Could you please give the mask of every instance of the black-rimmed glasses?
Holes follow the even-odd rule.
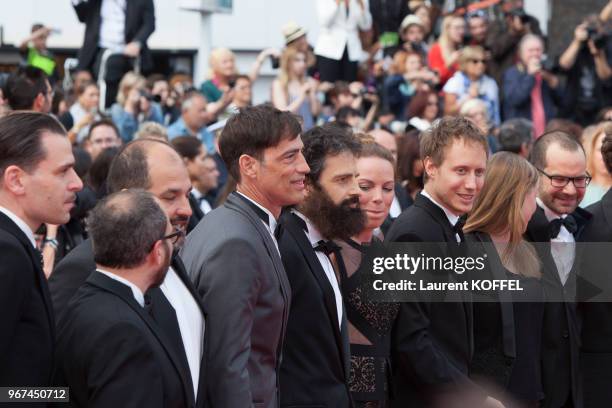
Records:
[[[175,245],[180,239],[184,234],[184,231],[181,229],[175,229],[174,232],[161,238],[160,240],[167,240],[173,245]]]
[[[569,177],[557,175],[550,175],[538,168],[538,171],[545,176],[550,179],[552,186],[556,188],[562,188],[566,186],[571,180],[576,188],[586,188],[590,182],[592,178],[588,173],[585,176]]]

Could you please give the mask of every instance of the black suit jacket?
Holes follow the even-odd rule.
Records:
[[[106,407],[195,407],[193,389],[180,359],[166,333],[162,331],[146,310],[137,303],[129,287],[101,273],[89,270],[90,274],[86,282],[77,292],[70,302],[58,325],[58,335],[56,384],[70,387],[71,406]]]
[[[493,295],[483,294],[473,294],[484,298],[473,304],[474,318],[474,338],[475,348],[470,373],[474,377],[481,377],[486,381],[494,380],[499,387],[506,387],[509,381],[516,353],[515,325],[512,295],[509,291],[499,291]],[[474,279],[497,280],[503,280],[507,279],[506,271],[497,252],[493,246],[490,235],[476,231],[466,234],[465,238],[476,257],[486,253],[486,266],[483,271],[475,274]],[[494,299],[485,299],[489,296],[494,296]]]
[[[582,324],[581,337],[581,369],[583,381],[584,408],[609,408],[612,398],[612,302],[584,302],[578,306]],[[606,249],[609,249],[612,242],[612,189],[607,191],[602,200],[586,208],[592,214],[592,218],[585,227],[579,240],[586,243],[599,242],[609,243]],[[604,290],[608,300],[612,290],[612,282],[609,277],[609,269],[612,264],[612,253],[608,251],[602,251],[602,246],[595,246],[587,253],[593,256],[583,256],[580,272],[587,281],[595,283]]]
[[[0,212],[0,386],[50,386],[52,376],[55,330],[55,321],[47,284],[38,255],[28,238],[10,218]]]
[[[155,30],[155,17],[153,0],[128,0],[126,4],[125,27],[125,42],[126,44],[132,41],[139,41],[141,44],[141,67],[144,72],[152,68],[152,57],[147,45],[147,41],[149,37]],[[101,22],[101,8],[102,0],[88,0],[90,1],[80,3],[74,7],[80,22],[86,24],[84,41],[82,46],[78,53],[79,69],[86,69],[92,71],[92,67],[94,63],[98,47],[99,37]]]
[[[580,253],[576,254],[574,265],[565,284],[561,282],[549,245],[550,240],[548,227],[549,222],[543,209],[538,206],[528,225],[525,236],[528,241],[539,243],[536,248],[543,267],[543,273],[542,280],[545,298],[550,299],[563,299],[563,302],[556,302],[546,301],[544,311],[542,358],[542,381],[545,395],[545,399],[542,406],[546,408],[556,408],[564,405],[571,393],[574,408],[582,408],[582,394],[579,369],[579,324],[577,316],[575,299],[576,289],[576,270],[579,263]],[[590,213],[578,207],[572,215],[576,220],[579,228],[575,236],[577,242],[584,226],[591,217]]]
[[[446,398],[445,395],[454,395],[459,392],[478,390],[468,378],[469,365],[473,352],[472,311],[470,302],[434,302],[424,301],[402,303],[393,331],[393,358],[395,374],[394,379],[396,394],[391,407],[425,407],[440,403],[438,398]],[[443,210],[423,195],[418,194],[413,205],[401,214],[391,227],[386,237],[385,242],[409,242],[456,243],[455,233]]]
[[[187,233],[191,232],[195,228],[199,222],[205,215],[201,209],[197,199],[190,193],[188,199],[192,211],[192,215],[189,219],[187,229]]]
[[[295,214],[285,211],[280,218],[283,232],[278,242],[282,260],[291,286],[292,297],[280,373],[280,390],[281,406],[303,406],[348,407],[352,405],[348,385],[349,365],[350,359],[348,333],[340,331],[334,293],[331,285],[303,228],[304,222]]]
[[[87,239],[68,254],[57,266],[49,279],[49,283],[54,309],[59,322],[68,308],[69,302],[96,268],[90,239]],[[171,266],[191,293],[206,318],[206,312],[202,303],[201,299],[187,275],[182,261],[179,256],[173,256]],[[204,357],[201,364],[198,389],[197,406],[204,406],[206,398],[206,373]],[[190,375],[184,350],[176,350],[182,359],[184,370]],[[206,339],[209,331],[205,329],[205,337],[204,350],[206,347]]]

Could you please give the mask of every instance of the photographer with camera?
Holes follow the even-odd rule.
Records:
[[[504,19],[491,22],[488,28],[485,44],[485,48],[491,50],[491,60],[488,68],[488,72],[497,82],[501,87],[504,72],[514,64],[519,42],[523,36],[530,33],[538,35],[542,35],[539,25],[538,20],[527,14],[523,8],[523,1],[509,1],[504,4],[504,9],[508,9],[504,12]]]
[[[583,126],[592,125],[599,110],[604,107],[612,104],[612,98],[610,94],[612,90],[612,38],[596,15],[590,15],[574,29],[574,38],[568,48],[564,51],[559,60],[559,65],[567,75],[566,93],[563,103],[563,117],[571,118]]]
[[[546,123],[556,115],[557,107],[561,101],[561,90],[559,84],[559,80],[550,70],[549,64],[543,59],[544,51],[544,44],[542,38],[533,34],[526,34],[519,43],[519,62],[505,71],[503,82],[503,106],[504,120],[515,118],[524,118],[532,121],[536,138],[545,132]]]
[[[153,101],[153,97],[150,92],[146,89],[146,79],[140,75],[130,71],[124,75],[119,84],[119,89],[116,100],[118,101],[111,106],[110,113],[113,121],[119,129],[121,137],[124,143],[131,141],[140,124],[146,121],[152,121],[158,123],[163,123],[163,116],[160,105]]]

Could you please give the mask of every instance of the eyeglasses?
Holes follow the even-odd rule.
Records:
[[[562,188],[566,186],[571,180],[576,188],[586,188],[590,182],[592,178],[587,172],[586,176],[569,177],[556,175],[550,175],[546,173],[542,170],[538,168],[537,170],[545,176],[550,179],[552,186],[558,188]]]
[[[184,234],[183,230],[177,228],[177,229],[174,230],[174,232],[168,235],[161,238],[160,240],[167,240],[173,245],[177,243]]]
[[[477,63],[486,64],[486,60],[484,59],[470,59],[469,61],[472,63],[477,64]]]

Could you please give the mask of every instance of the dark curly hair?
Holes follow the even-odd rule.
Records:
[[[359,141],[353,134],[350,127],[336,122],[332,122],[323,125],[315,127],[304,133],[302,137],[304,145],[303,152],[306,161],[310,169],[307,179],[314,183],[317,183],[324,168],[326,158],[330,156],[334,156],[348,151],[357,157],[361,151],[361,145]]]

